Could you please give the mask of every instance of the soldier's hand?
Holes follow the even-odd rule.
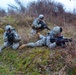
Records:
[[[69,41],[72,42],[73,40],[73,38],[70,38]]]

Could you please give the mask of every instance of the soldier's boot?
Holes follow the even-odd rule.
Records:
[[[21,49],[27,46],[25,45],[27,44],[23,44],[18,48]]]

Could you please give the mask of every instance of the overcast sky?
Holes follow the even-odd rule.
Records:
[[[73,11],[74,8],[76,8],[76,0],[52,0],[54,1],[62,3],[65,7],[63,7],[67,9],[65,10],[72,11]],[[10,4],[15,4],[14,0],[0,0],[0,7],[3,8],[7,9],[9,3]],[[25,3],[26,3],[26,6],[29,2],[36,1],[38,0],[20,0]]]
[[[72,11],[73,11],[74,7],[76,10],[76,0],[53,0],[61,3],[66,7],[63,7],[67,9],[65,10]]]

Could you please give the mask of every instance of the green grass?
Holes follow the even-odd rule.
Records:
[[[71,68],[68,70],[68,74],[71,75],[76,75],[76,67],[72,68]]]
[[[43,74],[44,75],[50,75],[49,73],[51,72],[55,73],[53,72],[57,72],[62,69],[65,65],[66,64],[65,59],[68,54],[66,53],[65,52],[66,50],[67,52],[67,49],[59,48],[52,50],[54,49],[50,49],[46,47],[41,47],[29,48],[27,47],[21,50],[12,50],[11,48],[7,49],[4,49],[2,53],[0,55],[0,75],[16,75],[14,74],[19,75],[23,74],[26,75],[39,75]],[[68,69],[68,75],[74,75],[75,72],[76,74],[76,67],[74,70]],[[0,34],[0,47],[2,46],[3,42],[3,34]],[[71,37],[73,34],[68,32],[64,34],[66,35],[65,36]],[[44,30],[44,31],[40,32],[45,35],[48,31]],[[31,41],[35,41],[37,38],[29,40],[29,36],[28,38],[28,42]],[[27,40],[27,36],[26,38],[22,39],[23,40]],[[12,19],[10,18],[12,17],[8,17],[8,20]],[[28,32],[31,32],[27,30],[26,31],[27,31],[26,34],[28,34]],[[54,27],[53,26],[49,24],[50,27]],[[24,31],[23,29],[24,33],[25,34],[25,30]],[[12,20],[13,22],[15,21],[13,20]],[[23,32],[21,32],[21,33],[22,34]],[[65,51],[63,52],[60,51]]]
[[[4,35],[0,34],[0,48],[2,46],[3,42],[3,36]]]

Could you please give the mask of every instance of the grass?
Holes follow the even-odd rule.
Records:
[[[2,46],[3,42],[3,36],[4,35],[0,34],[0,48]]]
[[[65,71],[68,75],[76,75],[76,59],[75,55],[76,43],[73,43],[69,45],[65,48],[58,47],[54,49],[50,49],[46,47],[38,47],[32,48],[28,47],[30,48],[27,47],[21,50],[12,50],[11,48],[3,50],[2,54],[0,54],[0,75],[23,75],[21,74],[28,75],[51,75],[49,74],[54,75],[57,71],[58,73],[65,67],[63,66],[67,66],[66,70],[65,68],[63,72]],[[21,27],[17,27],[16,25],[16,27],[18,30],[19,34],[22,38],[21,44],[22,43],[27,43],[31,41],[34,41],[34,43],[37,39],[37,37],[30,37],[30,34],[29,36],[31,29],[30,27],[24,27],[26,26]],[[67,37],[73,37],[75,40],[76,36],[76,34],[75,36],[76,32],[75,32],[76,30],[74,26],[73,28],[70,24],[70,27],[66,25],[67,26],[63,26],[63,34]],[[3,34],[0,34],[0,46],[2,46],[3,42]],[[45,31],[40,32],[44,35],[49,31],[43,30]],[[49,23],[49,27],[52,29],[53,28],[52,24]],[[60,75],[64,75],[63,73]],[[73,70],[70,69],[72,68]]]

